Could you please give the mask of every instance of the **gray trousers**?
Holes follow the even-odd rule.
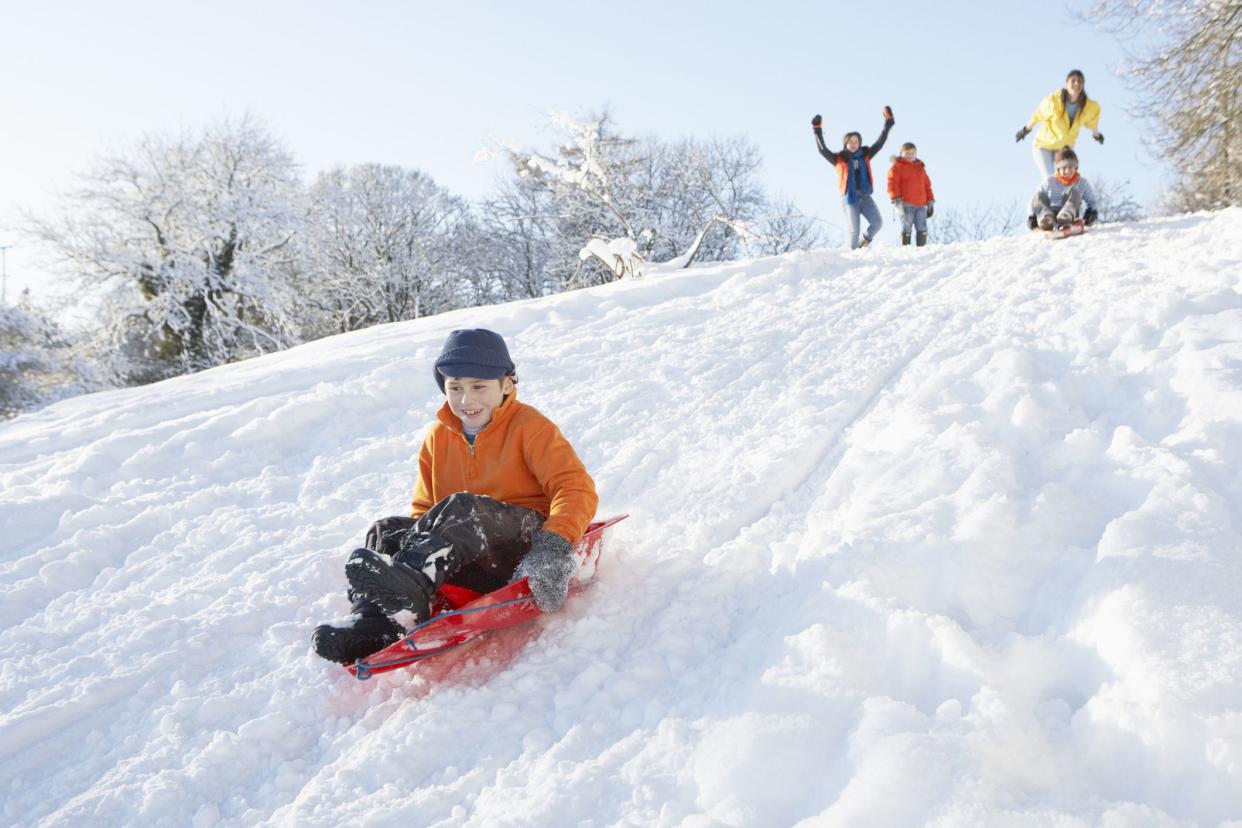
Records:
[[[1032,141],[1032,155],[1034,163],[1039,173],[1039,180],[1041,183],[1054,174],[1055,170],[1055,155],[1058,150],[1052,149],[1044,149],[1037,146]]]
[[[883,224],[880,212],[871,195],[860,195],[857,203],[850,205],[843,196],[842,202],[844,213],[850,228],[850,249],[859,248],[860,216],[867,218],[868,225],[865,238],[869,241],[875,238]]]
[[[902,211],[902,234],[908,236],[911,232],[912,225],[918,232],[927,232],[927,210],[926,206],[918,207],[903,202]]]
[[[1039,219],[1046,215],[1051,215],[1055,217],[1067,209],[1071,215],[1071,220],[1082,218],[1082,192],[1075,186],[1068,190],[1065,202],[1059,205],[1053,205],[1042,190],[1032,199],[1031,208],[1032,213]]]

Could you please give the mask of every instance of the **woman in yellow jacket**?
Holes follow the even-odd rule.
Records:
[[[436,382],[448,398],[423,441],[410,517],[396,516],[379,520],[368,530],[365,546],[354,551],[345,566],[353,608],[349,617],[317,627],[311,639],[316,653],[328,660],[349,664],[397,641],[408,627],[427,618],[436,592],[445,582],[482,592],[494,591],[512,579],[527,577],[534,600],[545,612],[559,609],[577,566],[571,547],[582,537],[599,503],[593,481],[560,429],[537,410],[517,400],[515,367],[502,336],[485,329],[452,330],[434,366]]]
[[[1065,147],[1073,148],[1082,127],[1088,128],[1097,142],[1104,144],[1104,137],[1098,130],[1100,104],[1086,95],[1084,74],[1075,68],[1068,73],[1064,87],[1048,95],[1037,107],[1028,122],[1015,136],[1019,143],[1037,126],[1041,128],[1034,139],[1032,149],[1034,161],[1039,172],[1039,180],[1043,182],[1054,173],[1056,151]]]

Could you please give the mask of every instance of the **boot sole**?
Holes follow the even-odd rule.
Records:
[[[341,634],[348,632],[326,625],[316,628],[312,636],[312,646],[317,655],[329,661],[342,664],[350,664],[385,648],[400,639],[399,635],[349,639],[348,635]]]

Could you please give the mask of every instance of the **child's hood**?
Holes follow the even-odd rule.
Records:
[[[898,164],[923,167],[924,165],[921,159],[916,158],[912,161],[908,160],[901,156],[897,155],[894,155],[890,157],[892,164]]]

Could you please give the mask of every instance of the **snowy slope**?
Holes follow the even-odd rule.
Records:
[[[1213,825],[1242,817],[1242,210],[1096,229],[1085,238],[1050,244],[1032,237],[916,249],[828,250],[710,267],[364,331],[154,386],[75,399],[0,427],[0,824],[61,826],[714,825]],[[557,420],[597,479],[603,514],[630,512],[606,553],[599,583],[560,613],[417,668],[360,682],[308,652],[311,627],[346,610],[341,564],[373,518],[406,510],[421,433],[440,402],[429,367],[447,330],[489,326],[506,335],[519,368],[521,397]]]

